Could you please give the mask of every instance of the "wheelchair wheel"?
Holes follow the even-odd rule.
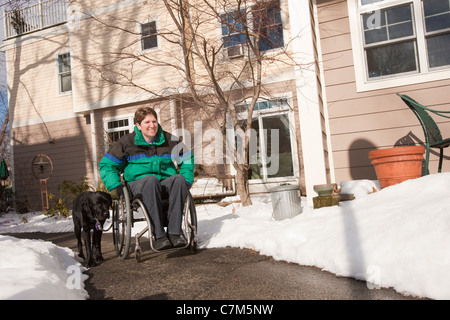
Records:
[[[119,199],[116,204],[116,208],[113,214],[113,238],[115,250],[121,259],[125,259],[128,255],[131,241],[132,213],[130,203],[130,196],[127,188],[123,188],[123,195]]]
[[[197,232],[197,216],[195,206],[191,194],[189,194],[186,200],[185,206],[183,214],[184,214],[184,220],[182,226],[184,234],[188,242],[188,248],[195,254],[197,251],[197,245],[198,241]]]
[[[136,237],[135,259],[139,262],[140,262],[141,253],[141,249],[139,245],[139,238],[146,233],[148,234],[148,238],[150,243],[150,247],[151,247],[153,251],[153,236],[152,227],[150,217],[142,200],[139,196],[133,199],[132,206],[133,211],[141,212],[143,217],[144,218],[137,219],[134,221],[146,221],[147,225],[147,227],[142,230]]]

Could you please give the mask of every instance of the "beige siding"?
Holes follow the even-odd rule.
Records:
[[[142,94],[161,95],[169,88],[176,88],[181,87],[181,80],[176,69],[170,65],[178,67],[182,66],[181,53],[178,47],[171,44],[162,37],[158,37],[158,49],[152,50],[145,54],[140,51],[140,23],[156,20],[161,32],[178,34],[175,27],[171,22],[163,3],[151,1],[123,7],[110,7],[106,10],[95,12],[93,18],[80,20],[80,26],[72,36],[74,63],[74,80],[77,90],[75,98],[75,105],[76,111],[89,110],[91,105],[95,106],[97,102],[108,101],[101,106],[109,106],[119,103],[134,101],[145,98]]]
[[[445,80],[407,86],[361,92],[356,91],[355,74],[348,16],[347,2],[339,0],[330,1],[326,0],[319,0],[317,6],[322,49],[322,57],[327,97],[334,165],[337,181],[357,179],[376,179],[375,173],[368,158],[368,151],[378,148],[391,147],[402,138],[408,135],[412,136],[417,144],[424,144],[424,136],[420,124],[415,116],[396,94],[401,93],[408,94],[423,104],[437,109],[450,110],[450,99],[447,93],[450,88],[450,80]],[[435,118],[445,138],[450,135],[450,124],[448,119],[442,118]],[[430,167],[431,174],[437,172],[437,156],[432,156]],[[444,161],[444,171],[450,171],[449,161]]]
[[[41,204],[39,180],[32,172],[32,162],[35,156],[39,154],[46,154],[52,160],[53,166],[53,174],[48,180],[48,192],[53,194],[58,195],[58,191],[57,186],[66,180],[68,180],[79,183],[81,178],[88,177],[91,187],[93,184],[93,170],[91,146],[90,131],[90,125],[86,124],[85,117],[79,117],[73,119],[50,122],[42,124],[16,128],[12,129],[12,135],[14,142],[14,167],[16,195],[19,200],[29,201],[28,202],[32,210],[41,210]]]
[[[9,109],[12,138],[12,148],[14,171],[15,193],[18,200],[26,201],[32,210],[41,210],[41,204],[39,180],[32,173],[31,165],[34,157],[38,154],[46,154],[53,160],[54,171],[48,182],[48,192],[58,195],[57,186],[65,180],[79,182],[82,177],[88,177],[93,183],[89,128],[86,125],[84,117],[77,117],[72,110],[72,93],[60,94],[57,69],[57,58],[58,54],[69,52],[68,29],[61,27],[56,30],[45,30],[8,41],[5,45],[9,91]]]
[[[170,42],[179,40],[179,32],[172,20],[163,2],[151,1],[145,1],[132,4],[119,6],[102,5],[103,10],[92,11],[94,17],[82,19],[80,25],[72,35],[74,67],[74,80],[76,91],[74,108],[77,113],[96,108],[108,107],[164,97],[187,90],[183,67],[184,63],[180,46]],[[221,44],[221,25],[202,1],[195,4],[201,9],[196,10],[192,9],[192,15],[197,16],[194,23],[199,23],[192,26],[198,33],[196,46],[202,47],[204,41],[208,42],[208,47],[217,49]],[[215,57],[216,61],[215,71],[222,86],[226,87],[237,80],[233,77],[246,67],[241,75],[245,79],[252,74],[246,59],[230,59],[220,55]],[[264,77],[278,76],[292,72],[292,63],[289,56],[280,51],[272,53],[273,57],[264,62]],[[158,48],[143,52],[140,51],[140,24],[155,20],[159,31],[164,36],[158,36]],[[208,71],[204,66],[204,57],[194,56],[195,78],[199,91],[214,87],[208,76]],[[290,35],[288,28],[285,29],[285,43],[289,43]],[[288,15],[284,15],[285,25],[289,24]],[[207,59],[212,60],[212,55],[208,50]],[[282,11],[287,12],[287,2],[283,2],[286,6]],[[95,1],[86,7],[90,8]],[[291,46],[287,46],[288,53]]]
[[[30,119],[40,119],[60,113],[72,112],[71,94],[59,94],[58,84],[57,57],[58,53],[65,53],[69,52],[69,44],[67,34],[64,34],[45,38],[41,41],[35,41],[30,37],[18,46],[6,51],[6,60],[8,64],[7,72],[10,96],[9,101],[11,106],[20,105],[20,108],[13,108],[10,121],[14,124],[15,122],[26,121]]]

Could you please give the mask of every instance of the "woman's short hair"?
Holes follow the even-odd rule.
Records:
[[[144,120],[147,115],[153,115],[157,121],[158,119],[157,114],[155,110],[153,108],[149,107],[140,107],[136,110],[134,118],[134,122],[139,124]]]

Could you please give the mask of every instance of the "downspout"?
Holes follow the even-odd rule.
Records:
[[[97,149],[96,136],[97,136],[96,132],[94,111],[92,110],[90,113],[91,134],[92,153],[93,167],[94,185],[95,189],[99,187],[98,174],[98,168]]]
[[[326,160],[328,164],[329,168],[329,176],[330,182],[335,182],[335,175],[334,160],[331,139],[331,131],[329,122],[328,103],[326,92],[324,69],[322,55],[322,51],[320,39],[320,32],[318,18],[317,5],[317,0],[313,0],[313,9],[314,23],[315,33],[317,36],[316,47],[317,51],[318,67],[319,78],[321,83],[321,92],[323,108],[325,128],[324,128],[326,136],[327,154]]]

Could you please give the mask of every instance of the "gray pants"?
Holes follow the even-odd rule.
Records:
[[[153,175],[146,176],[129,184],[131,191],[133,195],[141,194],[143,201],[151,220],[155,238],[158,239],[165,235],[161,195],[166,190],[169,194],[169,205],[167,217],[168,221],[167,232],[169,234],[178,235],[182,234],[182,230],[181,226],[182,220],[182,213],[188,193],[188,188],[185,179],[182,175],[177,174],[161,181],[160,181]]]

